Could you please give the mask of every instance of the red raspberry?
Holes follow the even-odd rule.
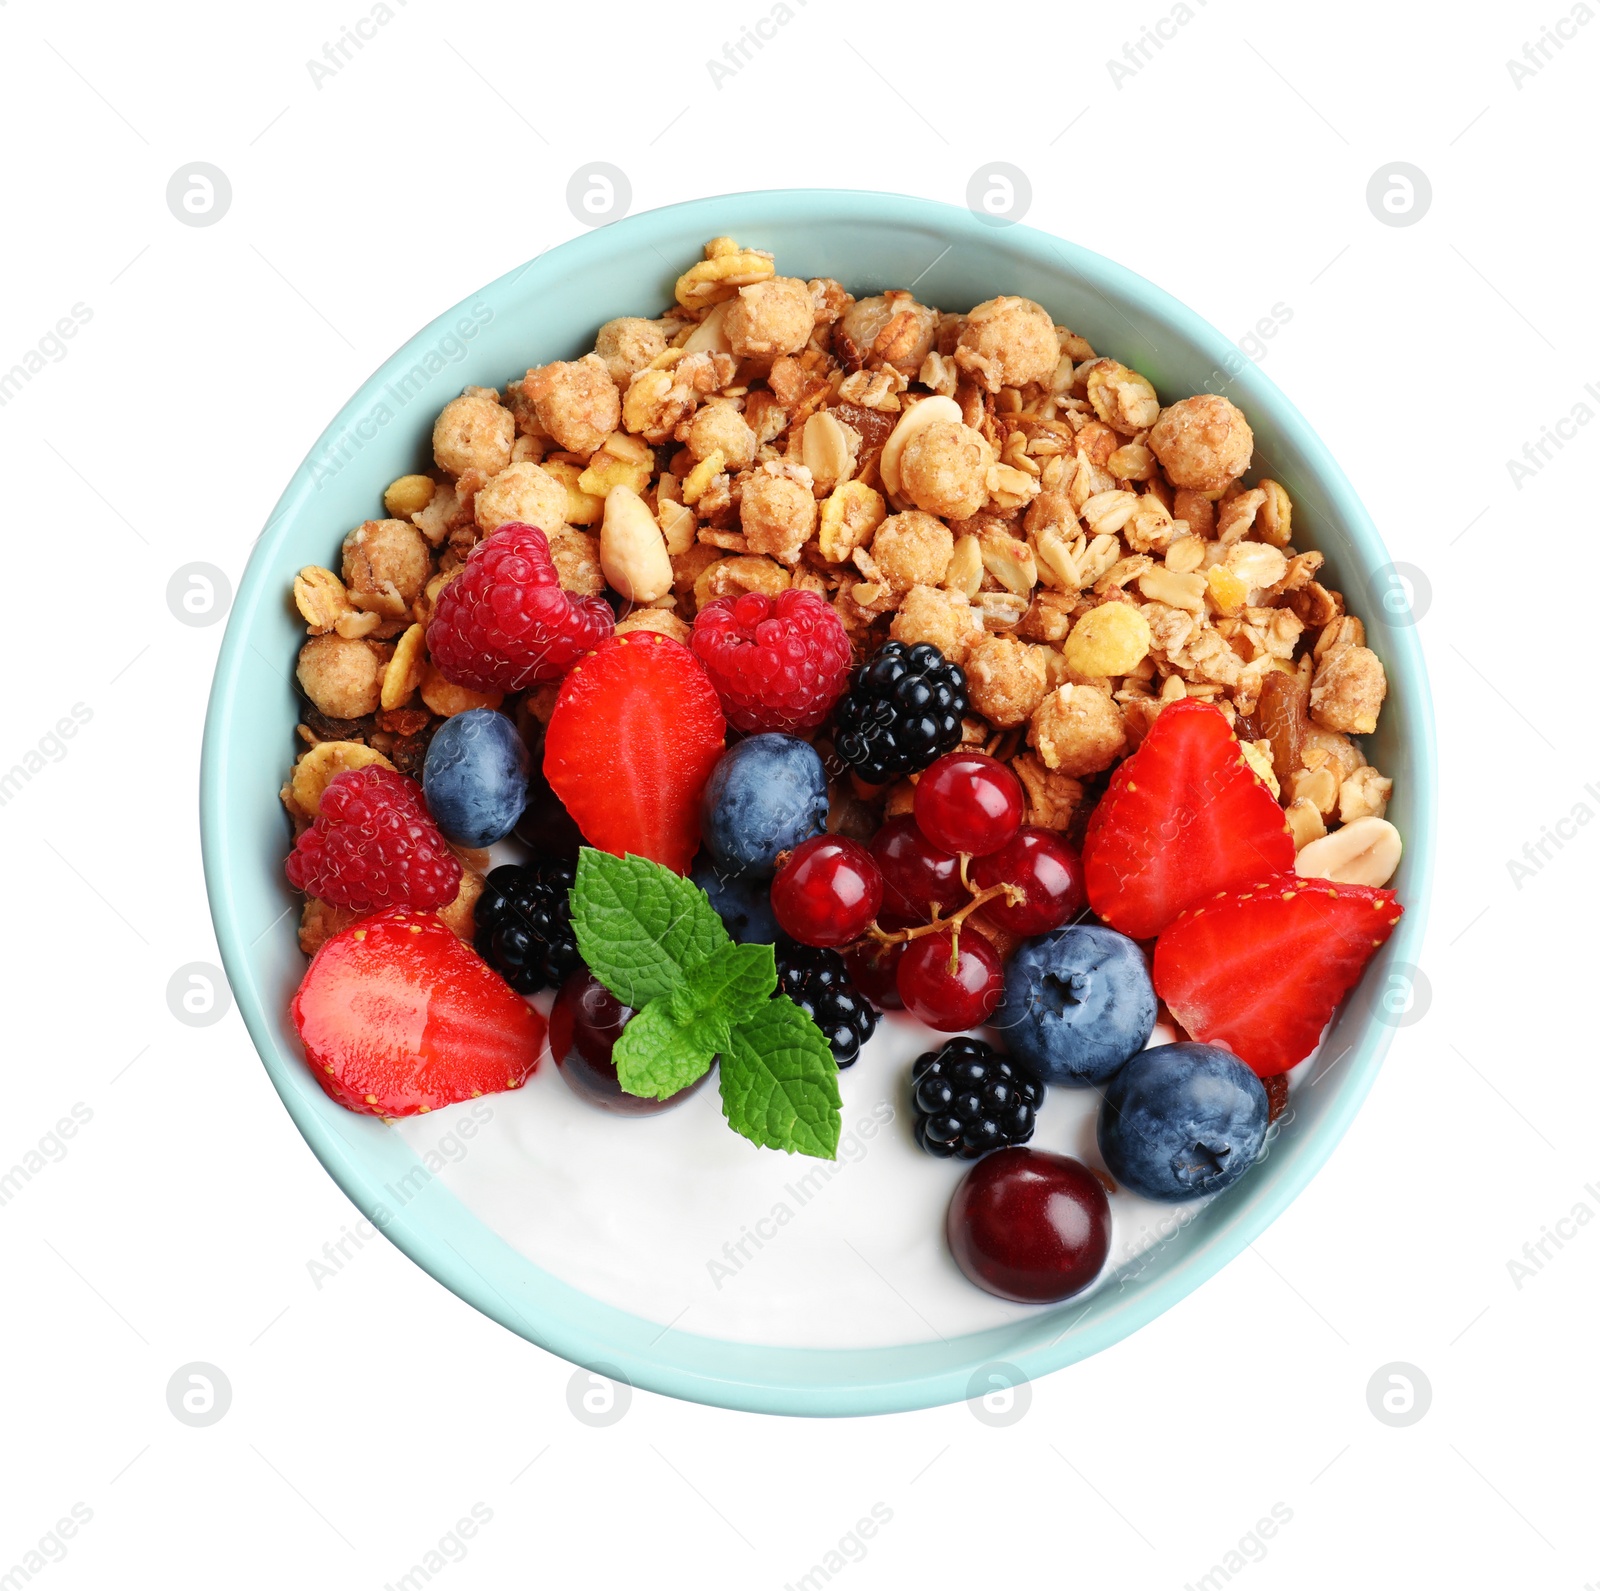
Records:
[[[819,727],[846,688],[852,654],[841,620],[814,592],[790,589],[773,599],[758,593],[717,600],[698,612],[690,641],[694,653],[715,684],[728,721],[740,731],[806,733]]]
[[[286,875],[296,889],[364,915],[398,905],[432,911],[453,902],[462,883],[462,866],[426,810],[419,785],[394,770],[371,765],[338,773],[322,793],[319,817],[300,837],[286,861]]]
[[[514,521],[501,527],[474,548],[461,572],[441,591],[425,638],[432,661],[447,681],[478,691],[512,692],[563,675],[574,662],[611,633],[615,619],[609,605],[599,597],[574,596],[562,589],[543,530]]]

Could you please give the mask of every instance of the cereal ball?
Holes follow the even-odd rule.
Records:
[[[356,719],[375,712],[380,705],[381,679],[389,649],[375,647],[362,640],[349,639],[331,633],[310,638],[300,650],[296,671],[297,683],[318,711],[332,719]]]
[[[1126,602],[1109,601],[1091,610],[1073,626],[1062,649],[1066,665],[1073,674],[1089,679],[1125,676],[1136,668],[1149,652],[1152,638],[1148,620],[1140,609]]]
[[[474,391],[452,400],[441,412],[435,423],[432,440],[435,461],[440,468],[454,477],[474,469],[487,478],[497,474],[509,464],[515,433],[515,418],[493,396]]]
[[[604,592],[606,584],[600,560],[599,544],[597,539],[571,527],[559,526],[546,534],[561,588],[576,595],[599,596]]]
[[[997,728],[1012,728],[1029,719],[1041,703],[1048,689],[1044,650],[1008,637],[990,636],[972,647],[965,665],[971,706]]]
[[[617,622],[613,633],[620,635],[642,630],[660,633],[685,645],[689,644],[692,631],[691,626],[670,611],[658,608],[639,608]]]
[[[565,485],[532,460],[509,464],[476,494],[474,510],[478,526],[487,535],[506,523],[517,522],[532,525],[549,533],[563,523],[569,497]]]
[[[1033,714],[1027,737],[1047,768],[1078,779],[1105,770],[1119,759],[1127,742],[1122,714],[1108,693],[1094,686],[1067,684],[1048,695]]]
[[[937,420],[914,433],[904,446],[899,463],[900,493],[926,512],[957,520],[969,518],[988,498],[987,477],[991,456],[981,433],[955,420]]]
[[[889,364],[908,377],[914,377],[935,343],[939,322],[939,312],[917,302],[909,292],[893,291],[856,301],[843,311],[834,345],[853,365]]]
[[[666,330],[661,322],[637,317],[621,317],[604,323],[597,334],[595,354],[605,366],[613,382],[621,389],[625,389],[633,376],[665,351],[668,344]]]
[[[1002,386],[1019,387],[1032,382],[1046,383],[1055,372],[1060,355],[1060,346],[1050,314],[1034,301],[1022,297],[1002,296],[977,305],[967,316],[957,342],[955,356],[958,366],[974,375],[989,392],[997,392]]]
[[[342,578],[354,605],[402,616],[421,591],[431,571],[427,546],[416,527],[401,519],[368,520],[347,535],[343,544]],[[376,597],[377,603],[362,600]]]
[[[954,551],[954,538],[949,528],[931,514],[913,510],[886,518],[876,531],[870,549],[873,561],[897,597],[919,585],[937,585],[942,582]]]
[[[1219,491],[1246,472],[1253,452],[1253,434],[1243,414],[1231,401],[1219,394],[1202,394],[1175,402],[1162,411],[1147,439],[1173,486],[1200,492]]]
[[[936,646],[948,661],[964,664],[970,650],[984,635],[981,616],[963,593],[948,591],[930,584],[913,585],[904,596],[890,626],[890,637],[911,646],[924,643]]]
[[[757,444],[756,435],[735,405],[728,400],[716,400],[703,405],[688,423],[682,438],[697,463],[719,450],[723,455],[725,469],[735,471],[748,467],[754,460]]]
[[[529,370],[523,382],[524,395],[533,403],[539,422],[562,449],[584,455],[592,454],[621,423],[621,396],[605,362],[595,353],[575,362],[557,362]]]
[[[814,532],[817,520],[817,506],[811,492],[798,483],[783,476],[760,472],[750,477],[744,484],[740,507],[740,522],[751,553],[768,555],[786,564],[795,564],[802,548]]]
[[[733,354],[740,359],[755,357],[764,358],[797,353],[806,346],[814,326],[814,310],[807,282],[796,278],[774,277],[740,289],[723,316],[722,326]]]
[[[1325,654],[1317,668],[1310,695],[1310,716],[1322,729],[1354,734],[1365,734],[1374,732],[1387,690],[1386,675],[1381,661],[1374,652],[1363,646],[1341,646]]]

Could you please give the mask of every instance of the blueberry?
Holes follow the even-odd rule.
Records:
[[[447,839],[464,846],[483,848],[510,833],[522,814],[528,790],[529,760],[526,747],[510,719],[490,709],[473,709],[451,716],[439,727],[429,745],[422,777],[424,796],[430,812]]]
[[[1132,940],[1103,926],[1082,925],[1063,928],[1025,943],[1007,966],[1003,999],[991,1022],[1004,1033],[1012,1055],[1047,1083],[1077,1085],[1101,1083],[1148,1042],[1156,1018],[1156,997],[1142,951]]]
[[[1269,1120],[1268,1096],[1262,1082],[1248,1066],[1224,1048],[1196,1043],[1177,1043],[1144,1050],[1118,1072],[1104,1092],[1097,1133],[1102,1156],[1114,1179],[1149,1198],[1173,1203],[1231,1187],[1259,1157]]]
[[[828,810],[827,782],[820,756],[808,743],[780,733],[764,733],[739,741],[722,756],[708,782],[702,799],[701,826],[705,847],[724,868],[761,878],[771,877],[779,854],[824,831]]]
[[[704,891],[733,939],[741,943],[774,943],[780,935],[769,901],[769,886],[766,880],[737,874],[716,862],[703,850],[696,859],[690,874],[691,880]]]

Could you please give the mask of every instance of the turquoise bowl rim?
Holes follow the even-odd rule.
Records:
[[[270,517],[242,577],[217,662],[201,753],[200,819],[205,875],[216,935],[234,999],[271,1079],[314,1154],[363,1214],[424,1270],[506,1328],[578,1365],[669,1395],[750,1412],[862,1416],[956,1402],[986,1388],[980,1373],[999,1362],[1033,1379],[1111,1346],[1187,1296],[1260,1235],[1322,1167],[1371,1088],[1396,1027],[1376,988],[1418,962],[1434,863],[1435,749],[1431,700],[1421,646],[1404,609],[1393,623],[1369,610],[1395,588],[1389,554],[1349,481],[1291,402],[1217,330],[1157,286],[1098,255],[1026,226],[997,227],[956,206],[888,193],[803,188],[719,196],[644,212],[575,238],[499,279],[417,333],[352,396],[302,463]],[[757,1346],[667,1329],[594,1299],[534,1266],[486,1228],[381,1124],[332,1106],[310,1075],[258,966],[260,904],[273,898],[252,803],[229,776],[237,747],[284,706],[252,640],[260,624],[282,624],[284,556],[301,516],[315,517],[313,466],[371,410],[391,382],[478,306],[509,305],[516,284],[599,269],[623,250],[653,250],[664,262],[684,260],[684,242],[729,233],[760,247],[762,226],[850,228],[884,250],[897,232],[989,251],[1000,270],[1053,276],[1092,293],[1113,317],[1095,346],[1118,348],[1115,322],[1168,334],[1195,369],[1211,364],[1260,430],[1269,429],[1293,460],[1300,489],[1310,482],[1331,516],[1312,540],[1343,540],[1346,590],[1355,572],[1364,576],[1371,643],[1387,664],[1400,739],[1388,762],[1404,783],[1407,853],[1399,883],[1407,910],[1398,928],[1337,1021],[1350,1045],[1338,1055],[1339,1079],[1320,1115],[1227,1196],[1205,1207],[1180,1245],[1166,1245],[1150,1275],[1094,1294],[1075,1315],[1073,1300],[1021,1322],[934,1344],[853,1350]]]

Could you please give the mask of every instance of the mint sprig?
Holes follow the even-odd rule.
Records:
[[[580,956],[619,1001],[637,1010],[679,986],[688,967],[703,961],[729,938],[705,892],[667,868],[636,856],[618,857],[586,847],[580,851],[575,886],[571,893],[573,921]]]
[[[773,946],[734,944],[702,889],[659,864],[633,855],[619,857],[584,847],[569,900],[578,948],[588,966],[618,1000],[636,1010],[612,1052],[621,1087],[639,1097],[666,1098],[699,1079],[720,1055],[719,1079],[725,1116],[733,1128],[759,1146],[835,1159],[841,1123],[837,1071],[827,1042],[815,1023],[786,996],[771,997],[778,984]]]
[[[756,1144],[828,1159],[835,1159],[840,1126],[837,1068],[830,1048],[819,1028],[786,994],[770,1001],[748,1021],[735,1028],[722,1060],[721,1087],[724,1114],[733,1128]]]

